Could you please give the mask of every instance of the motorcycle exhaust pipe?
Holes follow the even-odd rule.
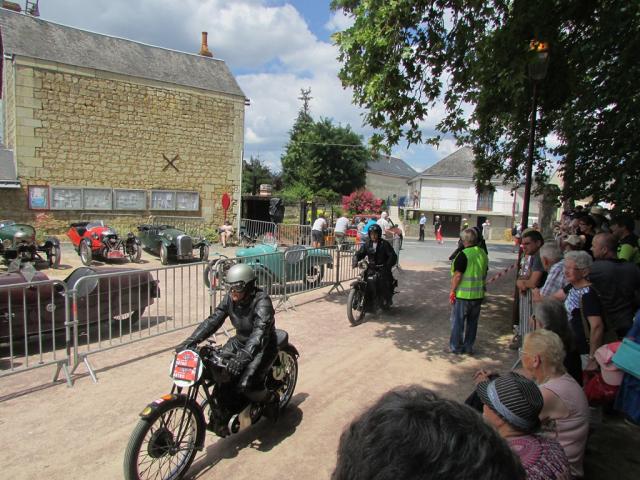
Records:
[[[235,434],[240,432],[248,427],[252,425],[251,412],[251,405],[248,405],[243,411],[238,414],[233,415],[230,419],[228,423],[228,429],[231,434]]]

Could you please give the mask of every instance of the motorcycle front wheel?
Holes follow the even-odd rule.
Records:
[[[125,452],[124,465],[125,480],[145,480],[149,479],[168,480],[176,480],[182,478],[189,468],[195,456],[197,448],[197,439],[205,427],[196,406],[190,403],[185,404],[183,399],[175,399],[164,402],[159,408],[146,418],[140,419],[131,436]]]
[[[347,314],[351,325],[355,326],[360,324],[364,321],[365,315],[365,294],[363,291],[352,288],[349,293],[347,304]]]

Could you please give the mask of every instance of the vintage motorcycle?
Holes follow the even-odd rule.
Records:
[[[365,258],[357,263],[361,271],[359,278],[352,282],[347,302],[347,315],[350,322],[353,326],[361,324],[364,320],[366,313],[374,313],[379,308],[387,311],[390,307],[381,295],[377,294],[377,284],[380,274],[381,266],[374,265]],[[395,289],[397,286],[397,279],[392,279],[392,297],[395,293]]]
[[[256,423],[263,416],[264,404],[252,402],[236,390],[234,379],[227,371],[228,358],[219,346],[211,339],[197,350],[187,350],[177,353],[171,366],[171,375],[174,384],[170,393],[148,404],[140,414],[140,419],[131,436],[125,452],[124,469],[125,480],[141,480],[145,479],[174,480],[183,478],[194,459],[196,452],[203,449],[206,429],[222,438],[239,432]],[[287,331],[276,329],[278,353],[265,379],[265,388],[280,395],[279,410],[283,410],[291,399],[296,385],[298,373],[298,351],[288,340]]]

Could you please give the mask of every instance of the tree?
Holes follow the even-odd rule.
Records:
[[[325,197],[334,192],[341,195],[348,194],[357,189],[364,187],[366,180],[366,167],[370,154],[363,144],[361,137],[351,130],[350,126],[334,125],[330,119],[322,119],[316,122],[311,118],[306,107],[302,108],[290,133],[290,139],[281,158],[284,183],[287,187],[296,184],[301,184],[310,189],[314,195],[319,195],[321,191]]]
[[[536,182],[543,185],[551,159],[544,154],[545,138],[552,134],[559,139],[559,146],[549,151],[557,156],[566,182],[563,196],[611,201],[640,213],[640,191],[631,180],[640,174],[640,155],[636,139],[640,123],[640,3],[623,0],[490,0],[484,1],[436,0],[417,2],[410,0],[332,0],[332,9],[342,9],[354,18],[353,26],[335,35],[343,65],[339,75],[344,86],[352,87],[355,103],[366,108],[365,122],[377,130],[371,143],[386,150],[404,138],[408,143],[439,142],[442,135],[453,135],[461,142],[474,146],[477,188],[487,185],[492,175],[504,175],[505,182],[515,183],[522,177],[528,139],[532,84],[527,75],[530,40],[536,39],[550,43],[550,61],[547,77],[539,86],[539,117],[536,135]],[[436,102],[444,102],[445,113],[434,132],[423,137],[422,126]]]
[[[277,180],[277,175],[274,175],[268,167],[261,162],[259,158],[251,156],[249,161],[243,161],[242,182],[242,192],[245,194],[257,194],[260,184],[274,184],[274,180]]]

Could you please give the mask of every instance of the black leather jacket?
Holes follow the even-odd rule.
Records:
[[[225,295],[212,314],[199,325],[185,343],[200,343],[213,334],[221,327],[228,316],[236,330],[236,339],[244,345],[243,349],[253,357],[271,340],[275,339],[275,326],[274,309],[270,297],[260,289],[256,290],[240,303],[234,304],[229,293]]]
[[[370,239],[368,239],[355,254],[352,261],[353,266],[355,267],[358,261],[362,260],[365,256],[368,258],[369,262],[375,265],[383,265],[386,271],[390,272],[397,262],[397,256],[393,248],[389,242],[383,239],[379,239],[377,243],[377,247],[374,251],[373,245]]]

